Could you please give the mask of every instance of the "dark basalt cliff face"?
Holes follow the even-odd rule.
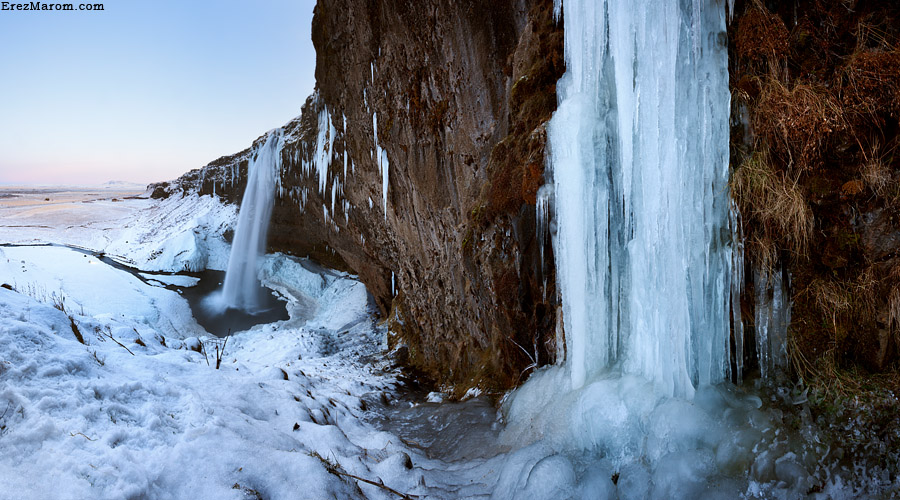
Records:
[[[303,107],[302,115],[284,126],[283,165],[269,237],[269,249],[313,258],[325,264],[359,274],[389,321],[392,341],[407,345],[410,364],[459,391],[475,385],[489,390],[513,387],[532,366],[555,361],[556,295],[551,245],[536,238],[535,207],[537,190],[543,182],[545,135],[544,124],[556,107],[555,83],[563,72],[562,25],[554,21],[551,0],[481,2],[337,0],[317,4],[312,34],[317,53],[317,91]],[[154,196],[167,196],[180,192],[214,193],[230,202],[240,201],[252,148],[232,156],[223,157],[172,182],[155,186]]]
[[[459,391],[475,385],[501,390],[519,383],[534,366],[555,361],[557,310],[552,247],[536,236],[535,203],[543,178],[546,137],[544,126],[556,107],[556,82],[564,70],[561,23],[554,22],[551,0],[446,1],[440,0],[334,0],[317,4],[313,24],[317,87],[298,118],[284,126],[283,164],[269,239],[269,249],[313,258],[327,265],[357,273],[374,296],[389,324],[392,343],[408,345],[409,363]],[[900,346],[900,125],[900,5],[892,1],[737,1],[729,29],[733,119],[732,139],[733,193],[743,215],[748,267],[786,270],[792,277],[793,320],[788,333],[792,369],[806,380],[826,378],[843,367],[896,372]],[[156,187],[156,197],[183,192],[215,193],[230,202],[240,202],[252,147]],[[743,319],[753,332],[753,294],[749,271]],[[751,348],[745,366],[755,365]]]

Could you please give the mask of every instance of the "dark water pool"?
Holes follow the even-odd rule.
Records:
[[[215,312],[204,306],[203,300],[220,289],[224,280],[225,272],[209,270],[198,272],[157,272],[143,271],[113,258],[103,253],[75,246],[58,244],[0,244],[0,247],[61,247],[91,256],[112,267],[129,273],[144,283],[153,286],[161,287],[177,292],[187,300],[191,308],[195,320],[210,333],[219,337],[224,337],[234,332],[245,330],[255,325],[275,322],[288,319],[289,315],[286,308],[286,300],[278,296],[270,289],[258,285],[261,308],[257,311],[252,313],[236,309],[228,309],[223,313]],[[199,280],[194,286],[181,286],[164,283],[165,277],[186,276]],[[152,278],[159,277],[160,282]]]
[[[195,286],[187,287],[174,287],[190,303],[195,320],[209,332],[219,337],[224,337],[233,332],[245,330],[255,325],[275,322],[290,318],[286,309],[286,301],[268,288],[258,285],[257,294],[259,298],[260,307],[258,311],[251,312],[230,308],[221,313],[204,305],[204,300],[221,289],[224,281],[225,272],[208,270],[196,273],[180,273],[200,279]],[[173,288],[171,284],[167,288]]]

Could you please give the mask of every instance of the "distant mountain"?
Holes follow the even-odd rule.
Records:
[[[104,189],[125,190],[144,190],[147,186],[144,184],[125,181],[119,181],[113,180],[104,183],[99,186]]]

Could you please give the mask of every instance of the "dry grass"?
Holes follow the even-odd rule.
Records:
[[[888,371],[900,377],[900,267],[895,277],[886,271],[899,256],[871,241],[867,219],[856,216],[882,210],[894,215],[900,211],[900,136],[897,131],[900,106],[900,10],[895,5],[867,4],[853,11],[843,8],[857,2],[815,2],[798,12],[780,3],[748,0],[743,14],[733,28],[733,55],[730,64],[734,109],[748,110],[749,126],[732,138],[732,156],[735,166],[730,188],[745,220],[746,247],[750,261],[765,268],[777,267],[782,259],[794,278],[790,351],[797,373],[805,379],[816,379],[830,391],[842,394],[861,389],[873,372]],[[788,35],[785,25],[794,27]]]
[[[791,363],[796,375],[807,384],[814,387],[831,396],[845,397],[858,393],[862,385],[859,380],[839,368],[835,348],[830,349],[823,355],[813,360],[808,359],[792,336],[789,340],[789,350]]]
[[[821,166],[827,143],[832,134],[846,127],[842,109],[831,90],[821,85],[802,82],[784,84],[777,75],[769,74],[761,83],[760,94],[752,113],[752,122],[755,132],[770,148],[790,170],[803,171]]]
[[[840,367],[837,348],[833,348],[812,360],[805,356],[802,350],[791,337],[789,344],[791,364],[797,376],[819,393],[819,399],[838,400],[842,399],[863,400],[870,398],[885,390],[892,391],[900,390],[900,375],[896,372],[889,372],[881,374],[874,374],[854,369],[845,369]]]
[[[739,58],[750,63],[756,63],[768,59],[773,61],[784,59],[789,49],[789,34],[787,29],[779,16],[770,13],[759,0],[753,0],[747,11],[740,19],[735,38],[735,44],[736,52]]]
[[[786,172],[779,172],[773,167],[768,151],[762,150],[754,153],[747,158],[735,172],[732,181],[732,192],[739,205],[742,214],[758,223],[762,233],[751,239],[751,249],[758,250],[756,262],[774,262],[775,252],[773,243],[784,247],[801,256],[806,254],[812,235],[814,224],[813,214],[797,181],[788,176]]]
[[[872,15],[870,15],[865,20],[861,20],[857,25],[855,31],[857,50],[863,50],[867,48],[873,48],[885,50],[892,50],[894,37],[890,29],[883,23],[889,23],[890,21],[886,19]]]
[[[815,278],[806,289],[811,295],[816,306],[823,316],[829,318],[836,333],[840,331],[846,331],[874,317],[878,308],[878,291],[883,282],[877,278],[875,269],[870,267],[862,271],[854,280],[839,280],[831,278]],[[841,339],[835,338],[835,343],[839,343]]]
[[[776,244],[767,234],[756,231],[746,237],[745,245],[749,254],[752,258],[753,262],[760,266],[769,276],[773,275],[778,258],[779,251]]]
[[[863,115],[881,126],[881,115],[888,115],[897,118],[900,113],[900,49],[894,48],[889,50],[879,49],[858,49],[849,59],[843,70],[840,89],[844,105],[852,112]]]
[[[838,323],[838,318],[843,316],[851,311],[852,299],[852,295],[846,284],[831,280],[816,279],[809,286],[815,300],[816,306],[822,311],[825,316],[830,318],[832,324],[836,326]]]
[[[895,346],[900,347],[900,266],[894,266],[887,278],[890,282],[889,292],[887,293],[888,311],[888,324],[894,339]]]
[[[881,158],[874,157],[870,157],[863,163],[860,169],[860,174],[864,183],[876,196],[883,197],[886,193],[889,185],[892,179],[892,172],[882,160]]]

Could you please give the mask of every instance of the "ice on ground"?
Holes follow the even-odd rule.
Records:
[[[181,198],[173,197],[157,201],[122,222],[126,225],[101,249],[108,254],[122,258],[136,267],[146,271],[200,271],[205,269],[224,270],[227,266],[230,247],[225,240],[225,232],[233,228],[236,211],[236,206],[222,204],[219,199],[214,196],[190,194]],[[97,249],[92,245],[87,246],[91,249]]]
[[[171,274],[173,275],[152,273],[137,273],[145,279],[157,282],[163,285],[169,285],[181,287],[191,287],[197,285],[201,278],[191,276]]]
[[[75,341],[65,313],[10,290],[0,290],[0,421],[0,498],[245,498],[245,491],[255,491],[267,498],[292,498],[301,493],[312,498],[359,498],[357,488],[326,472],[324,463],[312,453],[339,463],[353,456],[344,467],[360,475],[372,475],[355,457],[364,453],[334,422],[355,419],[362,413],[359,396],[381,387],[385,382],[367,374],[365,368],[347,363],[343,371],[353,383],[354,396],[333,397],[332,385],[305,374],[314,371],[298,360],[271,360],[271,364],[250,361],[244,353],[261,340],[278,353],[295,349],[293,332],[273,332],[230,345],[221,370],[214,370],[201,353],[163,347],[157,343],[145,342],[146,348],[120,338],[136,355],[110,341],[85,331],[86,346]]]
[[[264,498],[395,498],[388,490],[339,475],[352,474],[406,493],[451,498],[464,482],[466,490],[484,496],[491,486],[452,468],[448,471],[395,436],[367,425],[371,405],[396,386],[395,374],[374,359],[385,331],[377,324],[364,286],[351,277],[283,256],[268,256],[262,275],[266,281],[280,288],[296,307],[305,306],[311,315],[256,327],[230,337],[227,343],[190,330],[187,320],[171,313],[180,309],[178,293],[155,287],[73,250],[53,247],[3,248],[2,276],[16,275],[14,287],[32,293],[37,299],[15,290],[0,289],[0,498],[247,498],[258,494]],[[178,326],[175,332],[153,320],[154,315]],[[224,349],[220,369],[216,370],[216,348]],[[57,297],[65,297],[64,311],[53,306]],[[76,339],[73,323],[84,343]]]

